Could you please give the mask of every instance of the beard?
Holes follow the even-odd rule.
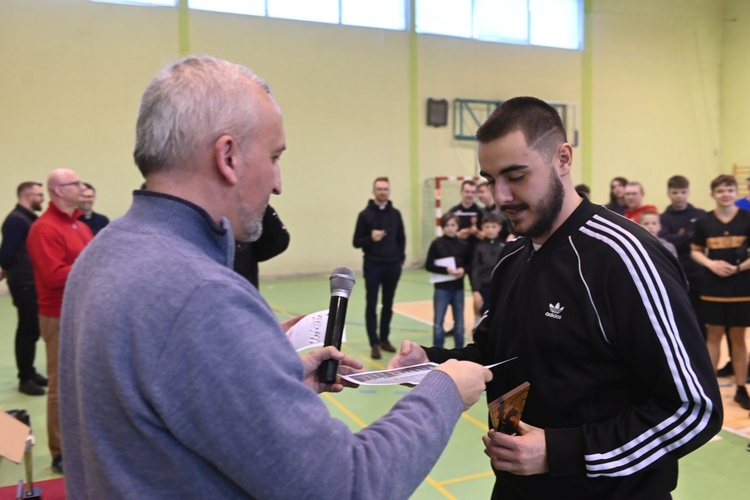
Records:
[[[557,218],[562,208],[564,197],[564,189],[562,183],[558,177],[551,170],[549,189],[546,195],[536,208],[537,215],[537,219],[524,231],[518,229],[510,219],[513,234],[520,236],[525,236],[531,238],[536,238],[548,234]],[[528,205],[513,206],[520,208],[528,208]]]
[[[257,241],[261,237],[263,230],[263,215],[266,209],[267,202],[263,207],[259,214],[255,213],[248,203],[241,201],[240,204],[240,224],[244,234],[242,235],[235,235],[235,240],[246,243]]]
[[[31,207],[33,211],[42,211],[42,202],[40,201],[32,201],[31,203]]]

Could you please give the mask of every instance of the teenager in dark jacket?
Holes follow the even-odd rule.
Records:
[[[485,215],[482,224],[482,231],[484,238],[477,243],[474,250],[472,273],[472,291],[479,293],[481,298],[480,313],[482,315],[487,311],[489,302],[489,291],[492,273],[494,268],[505,245],[504,240],[500,237],[501,229],[501,221],[495,214],[491,213]]]
[[[706,271],[691,258],[691,245],[694,235],[696,221],[705,214],[705,210],[695,207],[688,202],[689,194],[689,180],[683,176],[677,175],[669,179],[667,185],[667,194],[670,199],[671,203],[660,216],[661,229],[658,235],[674,245],[677,252],[678,259],[687,277],[689,285],[689,296],[694,310],[698,318],[705,339],[706,334],[704,323],[699,317],[700,301],[700,291]]]

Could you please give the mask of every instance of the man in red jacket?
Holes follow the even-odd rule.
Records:
[[[641,183],[639,182],[633,181],[627,183],[624,193],[624,196],[627,207],[624,216],[634,222],[639,223],[640,216],[643,212],[650,211],[660,214],[658,210],[654,205],[644,204],[643,199],[645,192]]]
[[[58,410],[58,374],[59,324],[65,284],[73,264],[80,253],[93,237],[90,227],[77,219],[83,214],[78,207],[85,186],[76,173],[68,169],[56,169],[50,173],[47,184],[50,200],[48,208],[31,227],[27,240],[27,248],[32,262],[38,298],[40,331],[46,345],[47,371],[49,380],[47,410],[48,441],[52,457],[52,470],[59,473],[63,472],[61,444]]]

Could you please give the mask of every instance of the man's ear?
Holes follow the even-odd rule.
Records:
[[[231,135],[223,135],[216,140],[213,145],[213,155],[215,166],[220,177],[231,185],[237,184],[238,180],[236,169],[236,158],[238,153],[236,141]]]
[[[569,174],[572,167],[572,157],[573,159],[572,146],[566,142],[559,145],[557,150],[556,155],[558,162],[558,167],[559,173],[561,177]]]

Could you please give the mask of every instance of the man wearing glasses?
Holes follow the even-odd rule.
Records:
[[[49,378],[47,412],[48,441],[52,457],[52,470],[61,474],[63,470],[58,405],[58,374],[59,324],[65,284],[73,264],[83,249],[92,239],[93,235],[89,227],[77,219],[84,213],[78,208],[85,185],[74,171],[67,169],[56,169],[50,173],[47,183],[50,200],[48,208],[31,227],[27,242],[28,251],[31,259],[38,296],[39,322],[41,335],[46,344],[47,364],[47,373]]]
[[[35,212],[41,212],[44,196],[41,183],[30,181],[20,183],[17,189],[18,203],[6,218],[2,225],[2,242],[0,246],[0,280],[7,277],[9,290],[18,313],[18,323],[15,339],[15,354],[19,380],[19,391],[30,396],[40,396],[45,394],[44,388],[47,384],[47,379],[36,371],[34,364],[36,349],[36,343],[40,337],[36,291],[32,266],[26,246],[28,234],[32,224],[38,217]]]

